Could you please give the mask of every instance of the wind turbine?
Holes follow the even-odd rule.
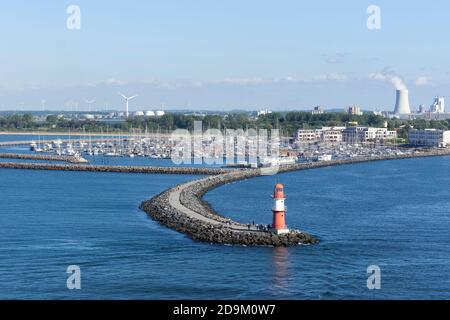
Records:
[[[87,105],[88,103],[89,112],[91,112],[91,110],[92,104],[96,101],[94,100],[86,100]]]
[[[119,92],[119,96],[120,95],[125,99],[126,103],[126,110],[125,114],[128,119],[129,115],[129,101],[135,98],[136,97],[138,96],[136,95],[129,97],[127,97],[123,94]]]

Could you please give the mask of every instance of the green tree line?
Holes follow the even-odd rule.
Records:
[[[364,126],[383,127],[387,120],[389,130],[397,129],[400,137],[405,137],[408,130],[413,127],[419,129],[433,128],[446,130],[450,129],[450,120],[429,120],[418,119],[414,120],[386,119],[381,116],[372,114],[352,115],[345,113],[336,113],[312,114],[308,112],[290,112],[284,113],[277,112],[254,118],[245,113],[232,113],[225,115],[209,115],[203,116],[168,113],[160,117],[131,117],[125,121],[111,123],[94,120],[67,119],[53,115],[49,115],[42,121],[38,121],[30,114],[16,114],[0,117],[0,131],[22,131],[31,130],[54,131],[116,132],[127,132],[134,129],[153,131],[170,132],[176,129],[184,129],[193,130],[195,121],[202,121],[203,129],[213,128],[218,129],[280,129],[284,135],[293,135],[297,129],[309,129],[320,128],[324,126],[347,126],[353,123]]]

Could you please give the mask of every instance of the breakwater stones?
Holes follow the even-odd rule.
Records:
[[[49,154],[26,154],[6,153],[0,153],[0,158],[9,159],[22,159],[35,160],[58,161],[72,163],[87,163],[88,161],[82,157],[72,156],[53,155]]]
[[[164,167],[125,166],[113,166],[99,165],[77,164],[61,164],[39,163],[6,162],[2,164],[0,161],[0,168],[15,169],[44,170],[71,171],[105,172],[126,173],[137,173],[160,174],[179,174],[202,175],[215,175],[228,172],[231,170],[216,168],[202,168]]]
[[[228,183],[260,176],[264,173],[260,169],[245,169],[247,170],[232,171],[200,179],[192,183],[186,183],[165,191],[149,200],[143,202],[139,207],[153,219],[164,225],[177,231],[184,233],[194,240],[222,244],[257,246],[290,246],[302,244],[314,244],[319,242],[318,238],[306,233],[294,230],[287,234],[277,235],[267,231],[257,231],[245,230],[246,225],[222,216],[215,212],[207,202],[201,198],[210,190]],[[374,157],[311,163],[301,163],[282,166],[278,168],[278,173],[357,163],[386,160],[449,155],[450,149],[434,149],[432,150],[419,151],[412,154],[404,154]],[[182,206],[179,210],[170,204],[169,200],[171,192],[180,191],[179,201]],[[193,211],[215,222],[210,223],[191,217],[188,211]]]
[[[281,235],[277,235],[269,231],[247,230],[247,225],[233,221],[216,213],[206,202],[202,200],[202,196],[208,191],[221,185],[236,181],[258,176],[260,175],[260,170],[242,170],[203,178],[198,180],[193,183],[187,183],[168,190],[141,204],[140,208],[148,214],[151,218],[168,227],[180,232],[184,233],[194,240],[222,244],[254,246],[290,246],[302,244],[311,244],[318,243],[318,239],[306,233],[294,230],[289,233]],[[170,194],[176,190],[181,190],[179,200],[183,207],[179,210],[169,202]],[[211,223],[196,219],[189,215],[189,209],[215,222]]]
[[[194,240],[211,243],[237,245],[258,246],[289,246],[301,244],[311,244],[319,242],[316,238],[305,233],[297,232],[293,232],[283,235],[276,235],[270,232],[237,230],[223,223],[217,224],[212,224],[196,219],[191,218],[183,212],[179,211],[170,205],[169,200],[170,189],[151,199],[142,203],[139,207],[148,214],[153,219],[165,226],[185,234]]]

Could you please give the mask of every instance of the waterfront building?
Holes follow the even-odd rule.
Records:
[[[324,127],[320,129],[299,129],[296,133],[294,138],[297,143],[313,143],[320,142],[336,144],[343,142],[350,143],[355,143],[375,141],[388,141],[397,139],[397,132],[389,130],[386,128],[376,128],[360,126],[353,126],[348,128],[342,127]]]
[[[346,127],[323,127],[320,129],[301,129],[296,132],[295,137],[295,141],[301,143],[313,143],[318,142],[335,143],[339,143],[343,141],[342,136],[342,132]]]
[[[310,143],[319,142],[320,140],[321,134],[320,136],[320,131],[316,129],[298,129],[295,135],[295,139],[297,142],[304,143]]]
[[[445,130],[431,129],[419,130],[413,129],[408,132],[408,143],[412,145],[420,146],[435,147],[445,147],[450,146],[450,130]]]
[[[335,128],[329,128],[331,129],[323,130],[322,128],[322,133],[321,140],[322,142],[333,143],[338,143],[342,142],[342,131],[345,129]]]
[[[397,138],[397,132],[389,130],[386,128],[377,128],[358,126],[349,127],[343,130],[342,134],[344,142],[351,143],[355,143],[375,141],[380,141],[393,140]]]

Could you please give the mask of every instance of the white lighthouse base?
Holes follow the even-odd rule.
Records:
[[[289,233],[290,231],[291,230],[286,228],[284,229],[272,229],[272,232],[276,234],[276,235],[280,235]]]

